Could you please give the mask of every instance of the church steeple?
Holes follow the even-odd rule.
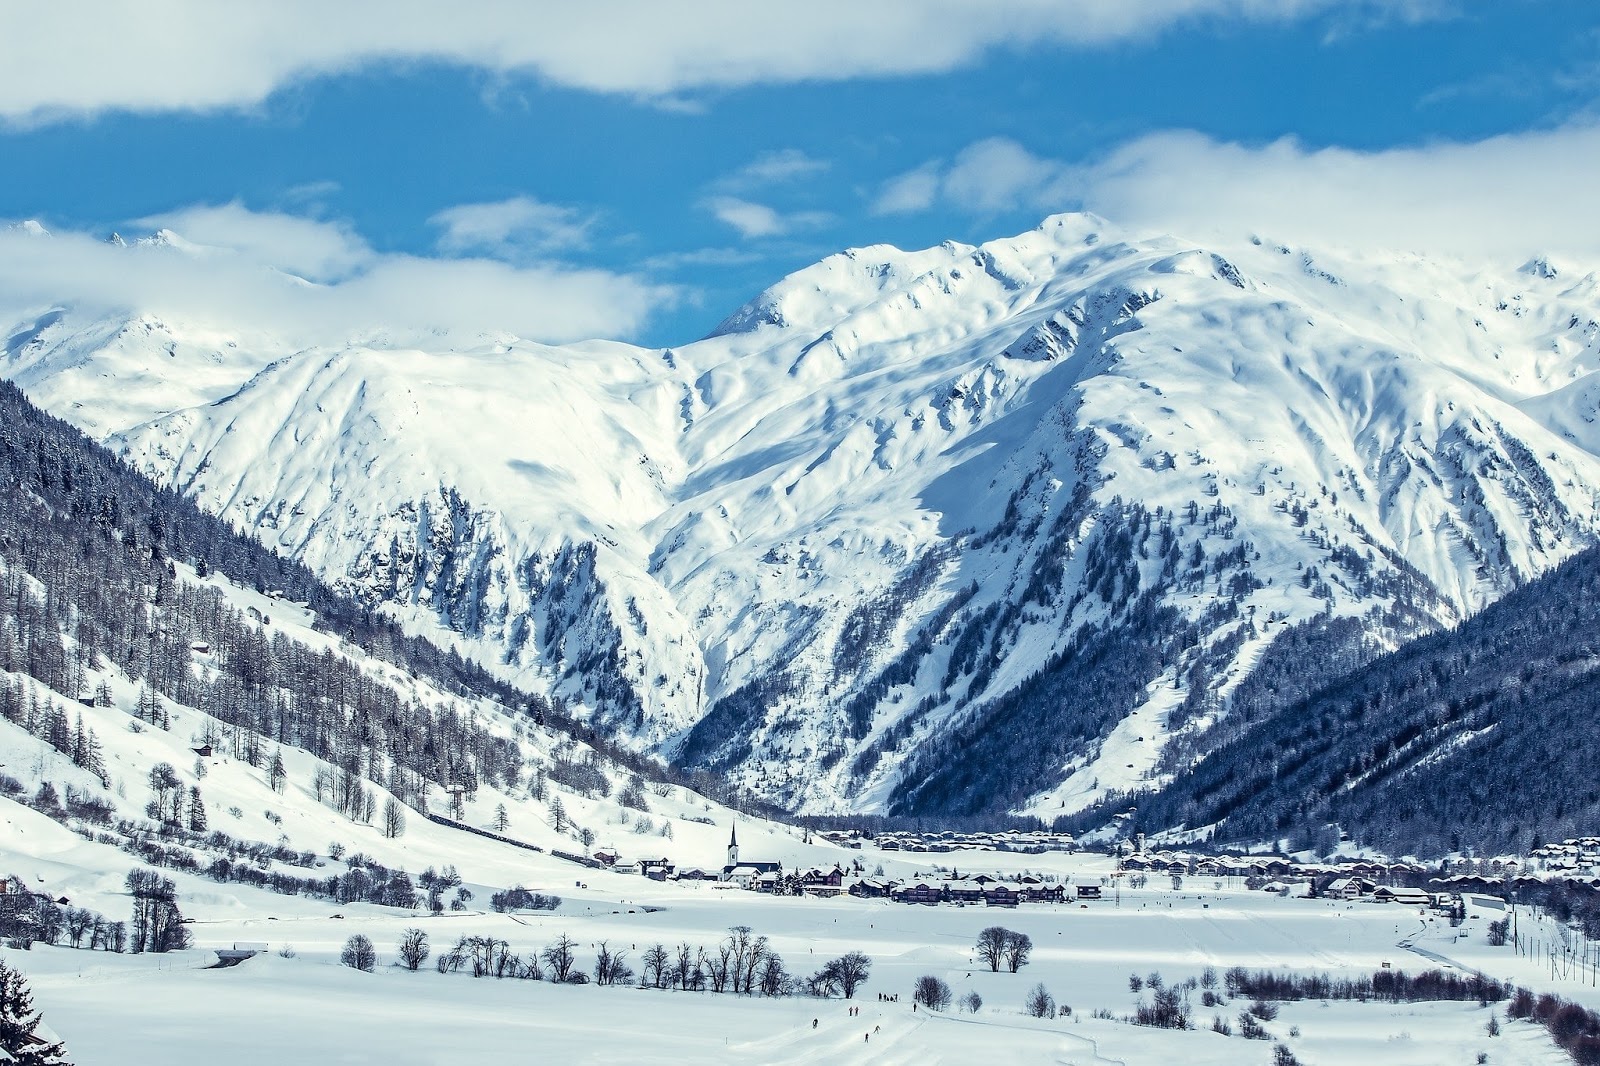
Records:
[[[731,868],[738,866],[738,845],[736,837],[736,826],[730,829],[730,840],[727,851],[727,866]]]

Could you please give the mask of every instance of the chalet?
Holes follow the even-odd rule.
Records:
[[[758,874],[754,880],[753,887],[755,891],[767,894],[776,894],[781,880],[781,874],[777,871],[765,871]]]
[[[1391,902],[1417,906],[1430,906],[1434,900],[1431,895],[1422,889],[1402,887],[1379,886],[1374,889],[1372,894],[1374,902],[1384,903]]]
[[[1026,885],[1020,890],[1023,900],[1029,902],[1054,902],[1058,903],[1063,901],[1065,890],[1061,884],[1040,884]]]
[[[762,876],[762,872],[754,867],[746,865],[740,865],[724,870],[723,881],[731,882],[740,888],[748,890],[754,888],[757,879]]]
[[[1357,899],[1372,893],[1376,886],[1371,880],[1361,877],[1352,876],[1337,879],[1329,883],[1324,890],[1324,895],[1332,898],[1347,899]]]
[[[698,880],[715,881],[719,879],[715,872],[707,871],[697,867],[691,867],[680,870],[674,875],[677,880],[682,881]]]
[[[192,749],[197,756],[206,757],[211,757],[213,753],[212,745],[208,744],[204,744]]]
[[[984,901],[987,906],[993,906],[1016,907],[1020,901],[1020,894],[1017,889],[1002,883],[996,883],[987,887],[984,892]]]
[[[599,849],[593,853],[593,858],[604,866],[610,867],[615,866],[619,858],[619,854],[615,848],[607,846]]]
[[[653,880],[664,881],[673,874],[675,866],[671,861],[663,857],[659,859],[639,859],[640,870],[643,875]]]
[[[893,897],[899,902],[911,904],[937,905],[945,900],[945,892],[941,885],[924,882],[913,882],[899,888]]]
[[[805,872],[802,876],[802,882],[805,887],[831,887],[837,889],[842,887],[844,872],[839,866],[835,865],[832,869],[826,871],[819,868],[814,868]]]
[[[872,899],[889,897],[894,886],[892,882],[879,879],[862,879],[852,884],[848,890],[849,894],[855,897]]]
[[[963,878],[946,882],[944,886],[944,895],[953,902],[972,903],[981,902],[984,898],[986,887],[975,879],[967,879]]]
[[[1079,900],[1098,900],[1102,898],[1102,889],[1100,885],[1079,883],[1075,887],[1075,898]]]

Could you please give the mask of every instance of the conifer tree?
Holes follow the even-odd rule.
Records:
[[[204,832],[207,828],[207,814],[200,791],[198,786],[191,786],[189,798],[188,829],[194,832]]]
[[[40,1014],[34,1011],[31,993],[22,974],[0,962],[0,1054],[16,1066],[71,1066],[65,1056],[62,1042],[41,1042],[34,1034],[42,1019]]]
[[[269,774],[269,783],[274,792],[283,793],[286,778],[286,771],[282,757],[281,748],[275,750]]]

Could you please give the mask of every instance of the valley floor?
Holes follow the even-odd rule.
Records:
[[[1214,1014],[1236,1023],[1243,999],[1211,1010],[1192,992],[1194,1031],[1165,1031],[1092,1016],[1093,1011],[1131,1012],[1128,976],[1159,971],[1168,983],[1235,966],[1359,975],[1385,965],[1416,972],[1439,964],[1397,945],[1405,940],[1439,956],[1540,987],[1536,963],[1483,943],[1487,911],[1455,930],[1398,906],[1287,899],[1239,889],[1128,890],[1098,903],[999,910],[977,907],[913,907],[877,901],[772,898],[704,885],[690,888],[601,873],[554,913],[415,915],[227,889],[187,901],[197,948],[168,955],[121,956],[41,946],[3,956],[30,976],[38,1004],[78,1064],[252,1065],[285,1062],[436,1064],[483,1060],[619,1063],[671,1062],[1074,1063],[1270,1063],[1274,1045],[1210,1032]],[[590,966],[599,940],[624,949],[635,970],[650,943],[710,944],[739,923],[769,937],[792,971],[807,974],[834,956],[859,948],[873,958],[872,976],[854,1000],[772,999],[440,975],[430,963],[414,974],[394,965],[394,944],[405,927],[422,926],[438,952],[462,935],[494,935],[525,955],[565,932],[577,940],[580,966]],[[1268,1029],[1306,1064],[1434,1064],[1471,1062],[1556,1064],[1568,1061],[1539,1027],[1503,1021],[1499,1037],[1485,1034],[1490,1010],[1473,1003],[1376,1004],[1287,1003]],[[990,973],[972,953],[977,930],[993,923],[1028,932],[1036,946],[1033,962],[1017,974]],[[973,990],[985,999],[981,1012],[932,1015],[911,1005],[913,984],[924,973],[944,978],[958,999]],[[378,946],[379,967],[370,975],[337,964],[341,945],[359,931]],[[214,949],[237,941],[267,942],[272,950],[232,969],[210,969]],[[1073,1014],[1049,1020],[1026,1017],[1022,1000],[1039,981]],[[1550,987],[1571,998],[1594,1000],[1574,981]]]

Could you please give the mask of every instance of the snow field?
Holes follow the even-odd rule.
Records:
[[[214,1061],[220,1039],[238,1064],[277,1062],[287,1048],[326,1062],[446,1063],[484,1055],[530,1055],[561,1062],[667,1062],[689,1055],[716,1062],[868,1062],[1267,1063],[1271,1045],[1208,1032],[1213,1012],[1235,1022],[1242,999],[1212,1012],[1193,993],[1195,1031],[1157,1031],[1090,1017],[1093,1010],[1130,1011],[1129,973],[1161,972],[1168,983],[1235,965],[1350,974],[1369,973],[1386,962],[1413,971],[1432,966],[1396,947],[1396,936],[1417,928],[1393,906],[1330,904],[1242,892],[1123,891],[1121,902],[997,911],[979,907],[910,907],[882,902],[798,900],[633,881],[628,897],[583,896],[553,914],[419,916],[240,891],[243,907],[185,896],[198,947],[168,956],[117,956],[42,947],[6,955],[29,974],[48,1019],[85,1066],[103,1062],[194,1064]],[[416,974],[394,967],[394,940],[409,925],[427,929],[436,950],[462,935],[495,935],[525,953],[564,932],[576,939],[582,964],[589,965],[599,939],[628,951],[632,964],[651,942],[711,944],[736,923],[768,936],[793,971],[806,972],[843,951],[861,949],[874,958],[872,976],[853,1003],[799,997],[781,1000],[439,975],[429,964]],[[1460,1063],[1488,1050],[1494,1063],[1560,1063],[1564,1059],[1537,1027],[1509,1024],[1492,1040],[1483,1031],[1490,1012],[1473,1004],[1287,1004],[1268,1028],[1308,1063]],[[1029,933],[1037,946],[1033,962],[1017,974],[987,972],[971,954],[976,931],[996,922]],[[986,1001],[979,1015],[911,1012],[911,985],[923,973],[941,976],[959,997],[975,989]],[[261,955],[229,970],[211,970],[209,949],[238,940],[293,945],[295,958]],[[356,931],[369,935],[380,951],[379,970],[366,975],[337,965],[339,946]],[[1022,1000],[1036,981],[1044,983],[1073,1017],[1040,1021],[1022,1016]],[[878,992],[900,995],[900,1003],[879,1003]]]

